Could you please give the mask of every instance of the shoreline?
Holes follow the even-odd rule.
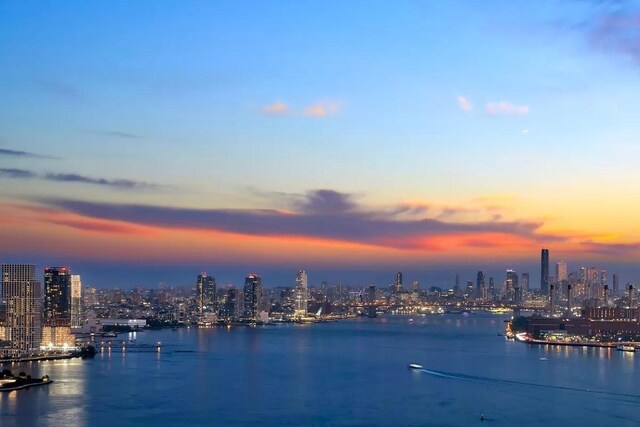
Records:
[[[43,361],[56,360],[60,360],[76,358],[81,358],[89,357],[91,356],[77,353],[67,353],[69,354],[56,355],[52,355],[38,356],[18,358],[6,359],[0,359],[0,364],[19,363],[24,362]]]
[[[634,347],[640,343],[634,342],[600,342],[580,341],[576,342],[556,341],[538,339],[522,336],[525,334],[515,334],[515,340],[521,343],[539,345],[555,345],[559,346],[582,347],[614,348],[621,346],[632,346]]]
[[[48,380],[50,381],[42,381],[37,383],[25,384],[20,386],[14,387],[8,387],[4,388],[0,387],[0,392],[9,392],[17,390],[24,389],[32,387],[41,386],[50,384],[54,382],[53,380]]]

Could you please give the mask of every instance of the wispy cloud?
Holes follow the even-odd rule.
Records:
[[[304,116],[323,118],[322,117],[332,116],[336,114],[341,110],[342,106],[341,102],[328,100],[322,100],[324,101],[319,101],[311,105],[304,110]]]
[[[262,113],[266,115],[284,115],[290,112],[289,107],[286,103],[279,101],[266,105],[262,107]]]
[[[560,236],[543,235],[538,232],[543,223],[532,221],[485,221],[465,222],[447,221],[431,217],[409,218],[400,218],[394,213],[384,209],[372,209],[364,205],[356,203],[352,195],[326,189],[307,192],[302,199],[296,201],[294,211],[285,213],[274,209],[195,209],[132,204],[121,204],[50,198],[39,200],[43,204],[84,217],[130,223],[154,227],[194,229],[206,229],[247,235],[268,236],[293,236],[326,239],[397,248],[416,247],[414,241],[426,241],[429,237],[442,236],[455,236],[471,238],[477,235],[508,235],[531,241],[546,240],[562,240]]]
[[[26,179],[38,177],[35,173],[27,170],[10,168],[0,168],[0,176],[12,178],[17,178]]]
[[[485,113],[492,116],[497,116],[501,115],[506,116],[522,116],[528,114],[530,111],[530,107],[526,105],[519,105],[515,104],[505,101],[501,101],[497,102],[487,102],[485,109]]]
[[[43,155],[25,151],[0,148],[0,156],[22,157],[25,158],[47,158],[51,159],[55,157]]]
[[[137,189],[148,189],[150,190],[163,188],[164,186],[145,182],[125,179],[111,179],[91,177],[77,174],[67,173],[51,173],[39,174],[32,171],[22,169],[0,168],[0,177],[19,179],[39,179],[56,182],[88,184],[128,190]]]
[[[90,177],[82,175],[75,174],[48,173],[44,175],[44,179],[52,181],[76,183],[81,183],[98,185],[123,189],[153,189],[160,188],[160,185],[148,183],[147,182],[124,179],[110,179]]]
[[[459,96],[458,95],[457,100],[459,106],[462,110],[467,112],[472,111],[473,107],[472,103],[465,97],[463,96]]]
[[[102,135],[120,138],[129,139],[142,139],[142,136],[135,134],[132,133],[113,130],[104,130],[102,131],[96,131],[95,133]]]

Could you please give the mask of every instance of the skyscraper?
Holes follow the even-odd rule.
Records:
[[[516,303],[521,302],[521,289],[519,285],[518,275],[515,270],[509,269],[506,272],[506,277],[503,288],[501,291],[503,299],[506,299]]]
[[[619,291],[619,275],[618,273],[614,273],[613,275],[612,282],[612,288],[613,295],[618,295]]]
[[[238,289],[231,287],[226,290],[226,295],[222,306],[220,312],[222,318],[228,321],[233,321],[237,320],[238,312]]]
[[[548,295],[549,291],[549,250],[543,248],[541,251],[541,283],[540,287],[542,295]]]
[[[599,279],[598,271],[596,267],[591,267],[587,269],[587,292],[588,298],[597,298],[599,295],[599,289],[598,285]]]
[[[486,299],[485,290],[485,276],[483,271],[478,271],[477,273],[476,288],[476,296],[477,298]]]
[[[403,281],[402,274],[401,272],[397,272],[396,275],[394,287],[394,292],[399,293],[402,291],[403,287]]]
[[[455,296],[459,296],[461,295],[460,282],[460,277],[459,273],[456,273],[455,280],[455,284],[453,290],[454,297]]]
[[[35,279],[35,265],[29,264],[2,264],[1,268],[2,274],[2,298],[6,300],[7,306],[6,314],[7,318],[6,337],[12,343],[12,347],[20,354],[31,353],[39,351],[41,341],[42,297],[40,282]]]
[[[205,271],[197,277],[196,295],[199,313],[201,314],[205,311],[216,311],[216,282],[214,277],[209,275]]]
[[[567,280],[568,280],[568,267],[566,262],[562,260],[561,260],[556,263],[556,278],[558,283],[562,283]]]
[[[495,288],[494,278],[490,276],[489,281],[489,288],[488,293],[491,299],[494,299],[496,295]]]
[[[44,315],[44,323],[48,326],[71,326],[71,273],[69,267],[50,267],[44,269],[44,305],[43,309]]]
[[[307,274],[305,270],[299,270],[296,276],[295,285],[295,316],[306,316],[307,312],[308,296],[308,278]]]
[[[256,274],[251,274],[246,277],[243,292],[244,298],[243,319],[250,321],[257,321],[258,319],[262,303],[263,295],[264,291],[260,276]]]
[[[70,314],[71,327],[82,327],[84,319],[82,308],[82,286],[81,279],[80,275],[74,274],[71,277],[71,291]]]

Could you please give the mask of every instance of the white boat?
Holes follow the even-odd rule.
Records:
[[[423,369],[423,366],[419,364],[411,363],[408,365],[410,369]]]
[[[542,361],[546,361],[549,360],[545,357],[542,357],[538,360]]]
[[[615,348],[619,351],[635,352],[637,348],[631,345],[619,345]]]

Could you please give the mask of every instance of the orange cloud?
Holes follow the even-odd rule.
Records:
[[[278,100],[277,102],[263,106],[262,110],[263,114],[270,115],[283,115],[289,113],[289,108],[287,104]]]
[[[304,115],[311,117],[324,117],[331,116],[337,114],[340,110],[342,106],[340,102],[327,100],[322,100],[324,101],[319,101],[308,107],[304,111]]]

